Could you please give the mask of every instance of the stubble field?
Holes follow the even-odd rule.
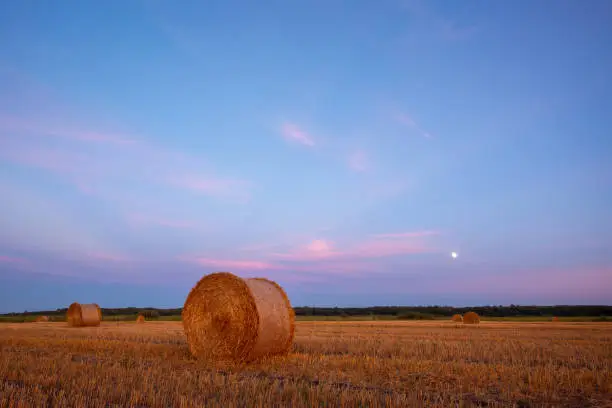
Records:
[[[434,322],[298,322],[293,350],[288,357],[270,359],[242,367],[214,368],[190,356],[180,322],[114,323],[104,322],[96,328],[71,328],[62,323],[0,324],[0,407],[7,407],[210,407],[281,407],[346,406],[435,407],[474,406],[533,407],[537,406],[612,407],[612,323],[551,323],[484,322],[476,327]]]

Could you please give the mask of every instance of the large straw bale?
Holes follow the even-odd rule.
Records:
[[[471,311],[466,313],[463,317],[463,323],[466,324],[479,324],[480,322],[480,318],[478,314],[474,312]]]
[[[136,322],[140,324],[145,322],[145,318],[143,314],[139,314],[137,317]]]
[[[558,322],[559,320],[560,319],[556,316],[554,316],[553,318],[552,316],[552,321],[554,322]]]
[[[463,322],[463,318],[461,314],[454,314],[452,317],[452,321],[458,323],[459,323]]]
[[[192,289],[186,299],[182,313],[183,325],[191,353],[196,357],[219,363],[239,363],[248,362],[266,356],[287,354],[293,344],[295,324],[295,316],[289,300],[283,289],[275,282],[262,278],[243,279],[228,272],[218,272],[204,276]]]
[[[35,322],[49,322],[49,320],[48,316],[38,316],[37,318],[36,316]]]
[[[76,302],[70,305],[67,312],[67,321],[69,325],[74,327],[95,326],[99,326],[102,319],[101,308],[96,304],[80,304]]]

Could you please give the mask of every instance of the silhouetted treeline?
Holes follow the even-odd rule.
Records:
[[[400,306],[353,308],[294,307],[296,315],[303,316],[353,316],[374,315],[385,316],[418,315],[438,317],[449,317],[455,314],[463,314],[469,311],[474,311],[481,316],[490,317],[548,316],[571,317],[585,316],[589,317],[608,316],[612,315],[612,306],[573,306],[569,305],[549,306],[521,306],[517,305],[503,306],[494,306],[453,307],[447,306],[424,306],[408,307]]]
[[[568,317],[576,317],[583,316],[587,317],[612,316],[612,306],[599,305],[585,306],[560,305],[554,306],[523,306],[515,305],[503,306],[492,306],[457,307],[439,306],[419,306],[415,307],[393,306],[356,308],[324,307],[294,307],[296,316],[365,316],[369,315],[388,316],[412,316],[449,317],[456,313],[463,314],[468,311],[474,311],[482,316],[489,317],[549,316]],[[182,308],[168,309],[127,307],[129,308],[102,308],[103,316],[135,315],[142,313],[148,318],[167,316],[176,316],[181,314]],[[63,308],[50,311],[45,311],[14,313],[9,313],[1,316],[30,316],[45,315],[52,316],[65,315],[67,309]]]

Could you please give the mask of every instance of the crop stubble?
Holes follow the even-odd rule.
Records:
[[[180,322],[149,322],[145,325],[103,322],[100,327],[73,329],[61,323],[0,324],[0,406],[98,406],[181,407],[204,406],[320,406],[322,402],[330,406],[458,406],[612,406],[612,325],[608,323],[532,323],[484,322],[478,327],[457,326],[451,322],[297,322],[294,348],[288,357],[272,358],[242,367],[214,369],[190,356]]]

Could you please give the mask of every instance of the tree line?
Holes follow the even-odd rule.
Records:
[[[444,306],[382,306],[355,308],[337,307],[324,307],[308,306],[294,307],[295,315],[300,316],[334,316],[347,317],[372,315],[383,316],[417,316],[440,317],[449,317],[455,314],[463,314],[469,311],[473,311],[484,317],[524,317],[528,316],[589,317],[612,316],[612,306],[600,305],[570,305],[536,306],[511,305],[507,306],[491,306],[456,307]],[[135,307],[125,308],[102,308],[103,315],[108,316],[133,315],[142,314],[148,318],[167,316],[176,316],[181,314],[182,308],[163,309],[150,307],[143,308]],[[8,313],[0,316],[34,316],[43,315],[52,316],[65,315],[67,308],[32,312],[26,311],[19,313]]]

